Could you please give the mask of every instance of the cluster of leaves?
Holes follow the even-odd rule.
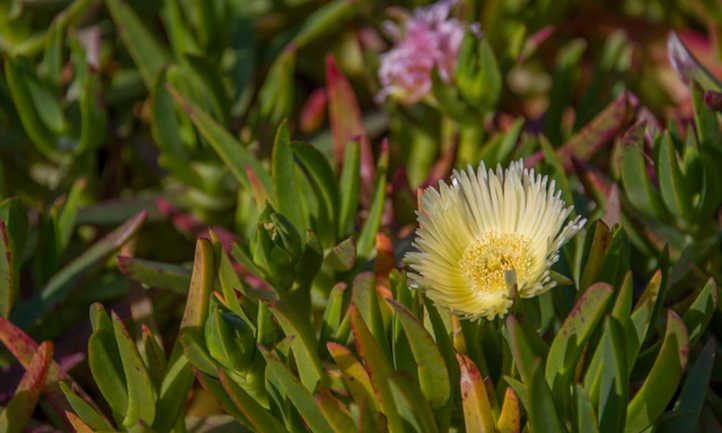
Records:
[[[719,282],[722,277],[720,226],[722,135],[718,115],[721,87],[675,35],[668,50],[684,81],[659,79],[672,68],[653,54],[671,25],[707,26],[716,35],[722,22],[710,2],[623,2],[622,12],[582,2],[458,2],[459,18],[480,23],[484,36],[465,35],[452,82],[445,84],[434,70],[432,92],[422,103],[407,107],[392,100],[372,105],[380,54],[387,44],[380,29],[385,4],[352,0],[275,2],[266,0],[234,1],[16,0],[0,6],[0,45],[4,73],[0,82],[0,338],[5,348],[0,354],[0,433],[47,426],[80,431],[177,431],[229,428],[263,432],[522,432],[579,432],[722,431]],[[467,163],[503,164],[521,158],[555,179],[565,198],[593,223],[564,250],[553,274],[559,286],[538,298],[520,301],[505,320],[473,322],[459,319],[409,287],[400,258],[408,249],[415,220],[415,189],[432,184]],[[571,21],[609,20],[613,32],[570,26]],[[688,106],[674,99],[690,94]],[[655,119],[668,115],[665,127]]]

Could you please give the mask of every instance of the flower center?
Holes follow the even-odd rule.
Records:
[[[489,293],[508,292],[505,274],[509,271],[515,271],[517,281],[521,282],[525,280],[533,264],[533,260],[528,239],[516,233],[505,233],[487,232],[480,236],[466,248],[459,263],[461,271],[474,289]]]

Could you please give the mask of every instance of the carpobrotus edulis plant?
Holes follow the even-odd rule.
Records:
[[[484,317],[488,319],[504,315],[512,304],[515,296],[526,298],[541,294],[555,285],[550,276],[550,267],[558,260],[560,247],[578,232],[586,221],[580,216],[566,222],[573,208],[565,203],[553,180],[525,168],[522,160],[511,163],[507,169],[487,170],[482,161],[476,171],[470,166],[464,171],[455,171],[449,184],[441,180],[437,188],[429,187],[423,193],[418,214],[419,226],[414,244],[417,250],[407,254],[406,259],[413,271],[410,276],[434,302],[459,314],[472,318]]]

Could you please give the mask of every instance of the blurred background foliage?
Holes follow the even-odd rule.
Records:
[[[191,359],[212,390],[216,365],[256,362],[280,369],[290,361],[275,354],[254,352],[249,359],[225,359],[208,341],[223,333],[204,320],[234,312],[239,329],[252,328],[250,343],[282,344],[294,320],[260,305],[279,301],[297,303],[312,320],[324,361],[338,356],[325,342],[348,343],[352,313],[338,283],[351,285],[360,272],[389,268],[408,250],[415,222],[416,190],[449,175],[451,169],[485,161],[488,167],[523,157],[529,165],[554,176],[565,195],[591,221],[585,234],[569,246],[556,270],[570,277],[536,320],[538,330],[558,329],[582,290],[601,280],[620,288],[627,273],[635,297],[656,283],[665,287],[651,322],[660,339],[649,342],[640,365],[650,367],[669,322],[660,308],[703,310],[697,343],[708,322],[717,340],[722,334],[715,282],[722,277],[720,226],[722,134],[719,126],[722,18],[718,3],[706,0],[534,1],[459,0],[453,14],[466,23],[479,23],[483,38],[466,35],[451,84],[435,78],[430,95],[414,106],[378,97],[380,56],[394,43],[384,24],[423,4],[411,1],[313,0],[3,0],[0,4],[0,217],[2,221],[0,314],[36,340],[55,340],[55,360],[90,390],[98,374],[86,356],[86,342],[127,344],[122,323],[95,305],[87,322],[88,306],[101,301],[138,329],[129,329],[145,358],[165,347],[188,354],[204,343],[214,360],[207,372]],[[195,247],[220,275],[220,297],[195,316],[185,307]],[[15,350],[0,351],[2,405],[7,404],[22,374]],[[722,367],[716,362],[704,411],[709,431],[720,431]],[[423,319],[423,301],[398,299],[406,282],[396,270],[386,285],[398,301]],[[100,389],[114,417],[129,429],[149,414],[129,415]],[[268,283],[277,292],[244,296],[248,304],[228,306],[240,284],[260,290]],[[175,343],[180,318],[184,327],[205,327],[205,334],[188,334],[182,347]],[[599,322],[596,340],[614,339]],[[214,411],[196,395],[196,412]],[[498,386],[501,373],[490,364],[487,372]],[[694,303],[708,299],[713,299],[711,312]],[[284,426],[301,426],[294,411]],[[317,373],[300,371],[304,386]],[[10,341],[9,322],[3,322],[5,345]],[[35,419],[60,425],[49,414]],[[152,428],[166,432],[171,426],[155,423]],[[234,386],[221,374],[226,392]]]

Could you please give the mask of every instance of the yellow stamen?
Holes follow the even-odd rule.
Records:
[[[505,278],[505,273],[514,269],[518,281],[524,281],[533,264],[533,257],[531,253],[529,240],[516,233],[506,233],[486,232],[479,237],[466,248],[460,261],[460,268],[471,286],[476,290],[488,293],[508,292],[507,284]]]

